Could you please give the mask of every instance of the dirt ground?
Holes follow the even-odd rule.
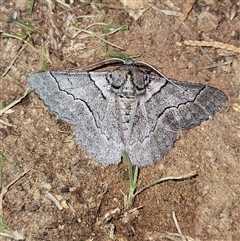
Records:
[[[178,181],[167,181],[147,189],[137,196],[132,208],[137,208],[131,212],[124,209],[123,193],[127,194],[129,189],[127,165],[123,161],[120,165],[105,167],[86,156],[80,146],[75,145],[70,125],[54,117],[33,92],[1,116],[0,131],[1,142],[0,149],[8,159],[3,163],[3,186],[7,185],[24,171],[30,170],[10,187],[3,200],[3,220],[8,228],[17,231],[24,236],[26,240],[149,240],[184,240],[168,233],[178,233],[172,214],[174,212],[181,230],[188,240],[236,241],[240,239],[240,109],[240,54],[218,48],[186,46],[184,40],[216,41],[240,47],[240,6],[237,0],[198,0],[180,29],[175,28],[180,19],[171,12],[166,13],[160,10],[170,10],[181,14],[187,8],[184,0],[143,1],[143,7],[141,11],[131,11],[121,3],[115,0],[103,1],[104,5],[89,4],[82,1],[60,1],[40,0],[35,3],[32,16],[28,14],[29,0],[7,1],[2,0],[0,8],[0,29],[5,34],[30,34],[34,42],[33,48],[28,42],[29,37],[23,42],[15,38],[1,38],[1,63],[2,73],[11,65],[8,74],[1,78],[1,109],[21,97],[28,88],[27,77],[32,73],[40,71],[44,63],[44,53],[47,54],[48,69],[63,71],[79,68],[106,58],[104,41],[91,34],[93,33],[122,48],[107,45],[109,51],[128,53],[138,56],[137,60],[142,60],[156,67],[170,78],[211,85],[220,89],[229,97],[227,103],[213,118],[190,130],[182,133],[172,149],[154,166],[140,168],[138,189],[157,179],[169,176],[181,176],[196,170],[197,177]],[[128,25],[129,30],[120,30],[108,35],[100,23],[109,23],[111,20],[113,25],[111,31],[122,25]],[[35,28],[38,32],[32,33],[13,22],[7,21],[10,17]],[[48,198],[50,194],[59,201],[59,205]],[[76,28],[82,29],[78,34]],[[1,236],[0,240],[8,240]],[[138,0],[137,7],[142,3]]]

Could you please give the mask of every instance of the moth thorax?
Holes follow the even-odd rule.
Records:
[[[122,87],[122,96],[128,98],[134,98],[136,90],[136,89],[131,79],[129,78],[127,78]]]

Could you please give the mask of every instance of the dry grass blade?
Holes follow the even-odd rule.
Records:
[[[212,47],[221,49],[234,52],[235,53],[236,53],[240,54],[240,47],[238,47],[231,45],[220,42],[214,41],[211,42],[207,41],[196,41],[188,40],[183,42],[185,43],[183,44],[191,46],[206,47]]]
[[[78,30],[79,31],[78,34],[82,32],[86,33],[92,36],[96,37],[106,43],[110,45],[119,49],[123,50],[125,49],[108,41],[102,37],[98,35],[91,31],[85,29],[81,29],[73,27],[72,29]]]
[[[11,124],[4,121],[0,119],[0,123],[9,127],[12,127],[17,128],[17,126]]]
[[[53,202],[57,207],[60,211],[64,209],[63,208],[60,202],[58,202],[60,201],[56,199],[58,198],[55,198],[52,194],[47,191],[46,190],[46,195],[52,202],[53,200]]]
[[[199,241],[199,239],[194,239],[188,236],[185,236],[182,232],[180,228],[176,217],[175,212],[172,212],[174,223],[177,229],[178,233],[174,233],[166,232],[166,234],[163,234],[163,238],[164,237],[170,240],[175,241]]]
[[[182,241],[187,241],[180,228],[176,217],[175,212],[172,213],[174,222],[179,234],[180,234]]]
[[[215,63],[209,66],[201,67],[203,68],[198,68],[198,70],[209,69],[215,68],[223,66],[230,65],[232,64],[232,61],[227,61],[223,63],[221,62]]]
[[[25,43],[23,46],[22,44],[22,46],[18,52],[17,52],[7,68],[5,70],[3,74],[1,75],[4,76],[5,76],[12,67],[14,63],[18,58],[20,55],[24,50],[27,46]]]
[[[0,110],[0,116],[8,110],[10,109],[17,104],[24,98],[27,96],[30,91],[29,89],[27,90],[26,90],[24,94],[22,95],[24,96],[22,96],[18,99],[14,101],[10,104],[4,108]]]
[[[2,190],[0,194],[0,217],[4,216],[3,215],[3,211],[2,207],[3,199],[9,188],[22,177],[28,172],[31,170],[27,170],[23,172],[10,183],[6,186],[7,187],[2,188]]]

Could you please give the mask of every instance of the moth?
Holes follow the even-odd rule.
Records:
[[[207,85],[183,82],[167,78],[156,69],[147,63],[112,59],[108,63],[122,62],[120,66],[112,71],[59,72],[55,71],[41,72],[33,74],[28,78],[29,85],[50,110],[58,118],[67,122],[71,125],[77,143],[96,161],[104,165],[117,164],[121,161],[121,151],[126,150],[130,157],[133,164],[139,166],[152,165],[157,161],[161,160],[165,153],[172,148],[179,131],[186,130],[199,125],[203,121],[214,115],[223,105],[227,101],[227,97],[222,91]]]

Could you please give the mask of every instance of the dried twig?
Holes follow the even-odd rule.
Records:
[[[183,15],[176,19],[174,29],[177,30],[181,27],[182,23],[187,19],[189,13],[192,9],[197,0],[186,0],[186,1],[183,6],[182,9],[182,13]]]
[[[140,193],[146,189],[151,187],[162,182],[168,181],[171,180],[181,180],[190,178],[196,176],[197,174],[196,172],[192,172],[190,173],[182,176],[176,177],[172,176],[159,179],[148,185],[144,187],[138,191],[134,194],[134,197],[138,195]]]

